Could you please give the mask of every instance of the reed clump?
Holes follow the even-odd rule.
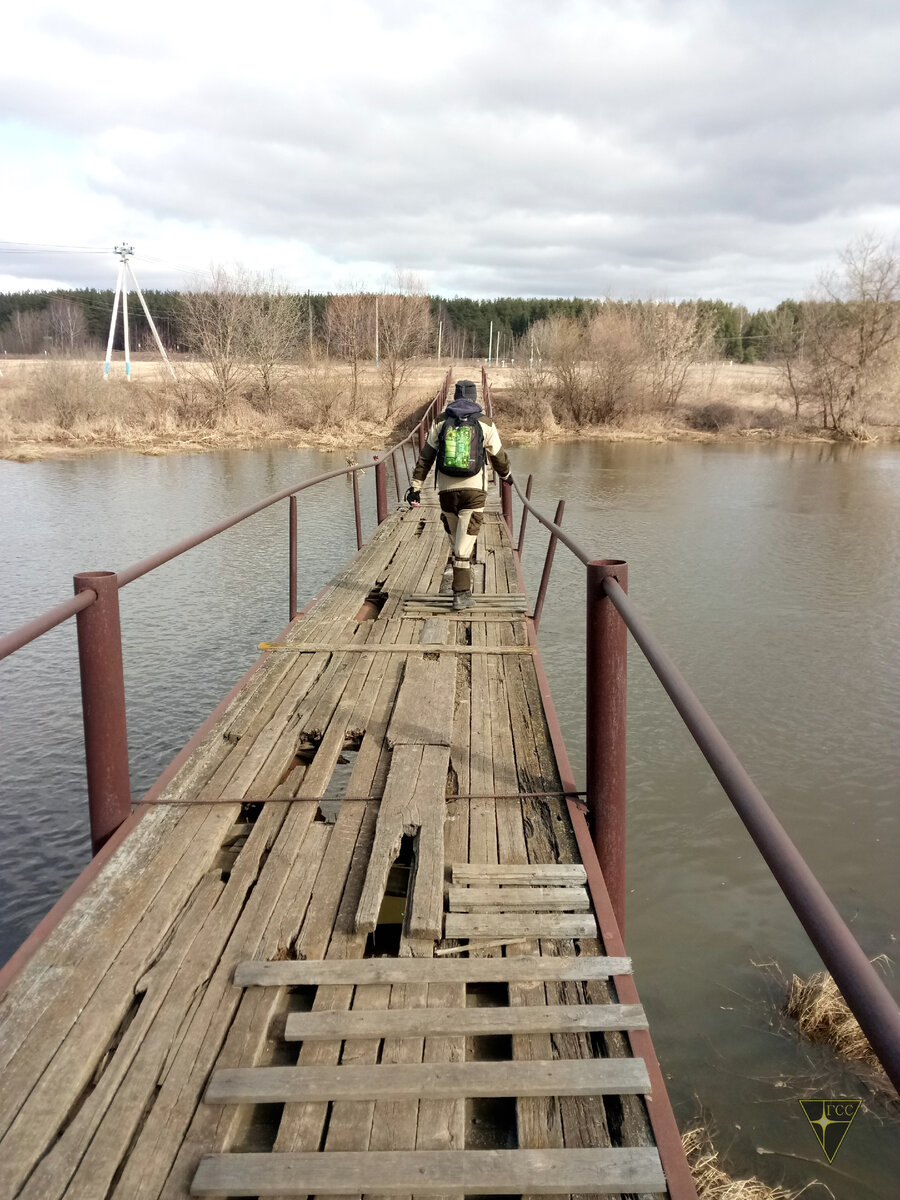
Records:
[[[728,1175],[719,1165],[719,1153],[714,1146],[707,1130],[701,1125],[694,1125],[682,1134],[682,1144],[700,1200],[795,1200],[801,1193],[778,1186],[773,1187],[755,1178],[735,1179]]]
[[[863,1062],[881,1072],[881,1066],[868,1040],[828,971],[820,972],[804,979],[792,974],[783,1013],[796,1021],[800,1036],[812,1042],[828,1045],[842,1060]]]

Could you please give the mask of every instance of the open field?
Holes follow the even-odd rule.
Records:
[[[132,382],[125,381],[123,362],[115,362],[106,381],[100,359],[0,358],[0,457],[17,461],[76,455],[114,448],[150,454],[197,452],[228,447],[245,448],[274,443],[296,447],[347,448],[387,445],[407,428],[411,417],[435,392],[449,364],[456,378],[480,379],[481,360],[425,360],[415,365],[392,404],[375,364],[360,364],[355,400],[349,366],[332,362],[283,366],[268,397],[249,386],[237,389],[226,405],[215,401],[201,376],[202,367],[187,361],[175,362],[175,381],[156,358],[146,355],[132,362]],[[633,408],[610,424],[586,425],[556,419],[548,396],[522,400],[519,371],[511,364],[490,369],[497,419],[506,442],[530,442],[574,438],[688,440],[804,439],[832,436],[819,430],[813,413],[796,422],[791,404],[780,392],[780,378],[776,367],[715,362],[693,366],[678,406],[657,411]],[[870,440],[898,441],[897,414],[884,411],[866,432]]]

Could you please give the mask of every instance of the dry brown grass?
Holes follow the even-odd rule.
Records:
[[[867,1038],[829,973],[821,972],[804,979],[792,974],[783,1013],[796,1021],[800,1036],[812,1042],[828,1045],[842,1060],[862,1062],[879,1072],[883,1070]]]
[[[695,1125],[682,1134],[682,1143],[698,1194],[699,1200],[794,1200],[802,1193],[780,1187],[772,1187],[755,1178],[734,1179],[719,1167],[719,1153],[715,1148],[707,1130],[701,1125]]]
[[[328,447],[365,444],[382,445],[437,388],[446,370],[435,363],[419,365],[391,412],[386,400],[383,380],[373,367],[361,371],[359,400],[351,407],[347,369],[329,362],[285,368],[277,391],[267,396],[249,387],[222,409],[193,370],[177,363],[175,381],[159,362],[134,362],[132,382],[125,381],[122,363],[114,363],[109,380],[104,380],[102,362],[64,359],[0,360],[0,456],[20,461],[112,448],[127,449],[152,454],[276,443]]]

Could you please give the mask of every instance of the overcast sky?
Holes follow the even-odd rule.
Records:
[[[804,294],[850,239],[867,229],[893,240],[900,215],[900,6],[893,0],[516,0],[259,0],[232,5],[166,0],[144,5],[34,0],[6,8],[0,23],[0,291],[68,285],[113,286],[113,254],[59,254],[35,246],[109,247],[125,238],[136,247],[135,271],[144,286],[183,287],[189,270],[237,262],[279,275],[297,289],[334,290],[349,284],[384,285],[398,268],[419,273],[429,290],[440,294],[719,297],[757,307]]]

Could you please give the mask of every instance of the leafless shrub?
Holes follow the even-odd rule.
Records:
[[[641,306],[641,336],[650,403],[655,407],[674,407],[682,394],[690,366],[703,357],[708,357],[712,336],[712,316],[701,317],[696,302],[687,302],[676,305],[672,303],[649,303]]]
[[[250,300],[255,284],[250,272],[241,266],[231,270],[216,264],[204,280],[182,295],[182,327],[185,338],[194,356],[185,368],[213,396],[218,416],[224,416],[236,397],[246,385],[251,373],[247,342]]]

